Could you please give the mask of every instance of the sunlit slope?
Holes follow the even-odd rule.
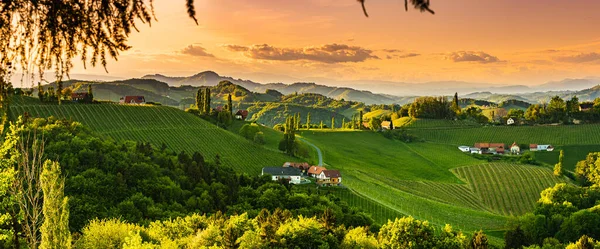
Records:
[[[110,104],[67,104],[63,105],[49,104],[39,104],[34,101],[16,102],[11,107],[11,114],[13,118],[26,112],[35,117],[47,117],[51,116],[79,121],[99,133],[117,139],[151,142],[154,146],[159,147],[164,143],[169,148],[175,151],[185,151],[191,153],[199,150],[206,159],[212,161],[218,153],[223,164],[249,174],[259,174],[262,167],[269,166],[282,165],[285,161],[294,160],[277,151],[260,146],[237,135],[219,128],[197,117],[174,108],[159,106],[137,106]]]

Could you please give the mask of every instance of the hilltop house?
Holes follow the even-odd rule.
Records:
[[[382,124],[381,125],[382,129],[386,129],[388,130],[393,129],[393,125],[391,121],[384,121],[380,123]]]
[[[290,167],[299,169],[303,174],[307,174],[308,170],[309,170],[310,166],[308,163],[304,162],[305,163],[286,162],[287,163],[284,163],[283,167]]]
[[[325,167],[317,166],[311,166],[307,172],[308,174],[308,176],[315,177],[316,177],[322,173],[322,171],[327,170]]]
[[[120,98],[120,104],[145,104],[145,100],[144,96],[125,96]]]
[[[235,114],[235,118],[238,120],[246,120],[246,119],[248,115],[248,111],[246,110],[238,110]]]
[[[551,145],[546,145],[530,144],[530,151],[553,151],[554,149],[555,148]]]
[[[341,173],[337,170],[323,170],[317,177],[317,184],[321,185],[322,186],[336,186],[340,184],[342,180]]]
[[[514,154],[520,154],[520,148],[516,143],[515,141],[511,146],[510,149],[511,153]]]
[[[590,102],[584,102],[579,105],[579,111],[580,111],[584,112],[589,111],[593,109],[594,103]]]
[[[73,92],[71,95],[71,100],[74,102],[80,102],[87,101],[89,96],[87,92]]]
[[[289,183],[294,184],[300,184],[301,182],[301,172],[299,169],[291,167],[264,167],[262,170],[262,175],[266,175],[267,174],[272,176],[272,180],[274,181],[285,180],[289,181]]]
[[[513,118],[509,118],[507,121],[507,125],[511,125],[515,124],[515,120]]]
[[[504,154],[505,150],[505,144],[501,143],[476,143],[475,142],[474,147],[480,150],[479,154]]]

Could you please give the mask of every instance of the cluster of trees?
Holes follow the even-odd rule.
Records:
[[[293,156],[295,155],[297,142],[296,141],[295,133],[298,129],[299,123],[295,116],[289,116],[286,120],[286,122],[284,126],[284,130],[283,137],[279,144],[279,150],[283,151],[289,155]],[[308,123],[310,120],[310,112],[307,117]]]
[[[41,102],[52,103],[56,103],[60,104],[66,100],[71,100],[73,89],[70,87],[63,88],[63,83],[60,81],[58,81],[56,90],[54,87],[50,86],[46,89],[38,82],[38,97]],[[84,99],[77,101],[83,103],[92,103],[94,100],[93,90],[91,85],[88,85],[87,94]],[[23,94],[32,94],[32,90],[27,92],[23,92]],[[15,92],[16,95],[20,95],[22,92]]]
[[[202,117],[202,118],[215,124],[220,127],[224,127],[225,128],[231,125],[233,121],[233,110],[232,95],[230,94],[227,95],[227,103],[222,110],[217,111],[211,107],[211,88],[207,87],[208,88],[200,88],[196,93],[195,100],[195,104],[196,108],[190,108],[185,111],[196,115]]]
[[[153,222],[148,226],[141,226],[113,219],[107,220],[93,220],[83,231],[81,237],[76,243],[76,248],[244,248],[334,248],[349,249],[404,248],[445,248],[449,249],[470,248],[488,248],[487,236],[481,232],[477,232],[470,236],[464,234],[448,225],[441,229],[437,229],[426,221],[422,221],[409,217],[389,221],[377,231],[364,226],[347,226],[342,223],[339,216],[330,208],[315,216],[295,216],[287,210],[276,209],[273,213],[263,209],[254,219],[245,213],[228,217],[218,213],[211,216],[197,215],[197,214],[170,220]]]
[[[564,100],[558,96],[554,96],[547,104],[538,104],[530,105],[525,112],[521,111],[515,111],[511,113],[512,109],[507,116],[515,119],[524,121],[531,124],[540,124],[557,123],[570,124],[577,120],[580,122],[585,122],[589,123],[596,122],[600,122],[600,98],[598,98],[593,102],[580,102],[578,98],[575,96],[568,100]],[[586,104],[591,106],[590,110],[580,110],[580,104]]]
[[[258,144],[264,145],[266,142],[265,138],[264,133],[260,131],[260,127],[256,124],[255,123],[251,123],[249,124],[245,124],[240,128],[239,133],[242,137],[244,137],[249,140],[253,141]]]
[[[600,164],[597,163],[600,153],[590,153],[586,159],[577,164],[576,174],[583,186],[576,186],[564,183],[558,184],[543,191],[539,200],[533,212],[520,217],[510,224],[512,228],[505,234],[505,241],[507,248],[521,248],[521,246],[530,246],[530,248],[572,248],[595,248],[600,247],[600,243],[596,242],[600,239],[600,205]],[[592,247],[581,247],[587,245]]]
[[[50,118],[46,119],[31,119],[11,125],[11,136],[6,137],[2,152],[6,153],[5,149],[19,144],[17,138],[28,137],[35,141],[45,141],[41,158],[54,160],[59,163],[64,177],[64,196],[68,196],[68,226],[70,232],[80,232],[94,218],[104,219],[119,218],[127,222],[145,225],[157,220],[164,220],[175,217],[181,217],[193,213],[215,213],[219,211],[227,215],[246,213],[251,217],[256,217],[263,208],[272,211],[278,208],[288,210],[294,215],[314,216],[321,213],[327,208],[332,209],[341,224],[348,226],[370,226],[374,222],[367,215],[349,206],[333,195],[325,195],[294,188],[284,183],[272,182],[269,176],[251,176],[236,173],[230,168],[221,166],[218,155],[212,162],[207,162],[200,153],[188,154],[169,151],[164,145],[160,148],[155,148],[147,143],[138,143],[129,141],[119,142],[97,136],[77,122]],[[11,247],[23,240],[23,225],[26,224],[18,209],[13,215],[14,219],[2,219],[0,226],[0,247]],[[10,185],[9,175],[13,175],[15,170],[3,163],[15,157],[10,154],[5,154],[0,174],[0,192],[2,205],[13,199],[24,198],[18,194],[2,191],[2,187]],[[63,201],[43,202],[53,206],[47,212],[65,210]],[[56,223],[65,222],[66,218],[60,218],[59,214],[52,222]],[[59,184],[60,180],[46,181]],[[51,196],[60,196],[52,192]]]

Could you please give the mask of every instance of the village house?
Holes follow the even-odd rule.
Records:
[[[475,143],[473,146],[481,151],[479,154],[504,154],[505,150],[505,144],[501,143]]]
[[[465,152],[470,152],[470,147],[468,146],[460,146],[458,147],[460,151]]]
[[[516,143],[515,141],[511,146],[510,149],[511,153],[514,154],[520,154],[520,148]]]
[[[384,121],[380,123],[382,124],[381,125],[382,129],[386,129],[388,130],[393,129],[393,125],[391,121]]]
[[[594,104],[590,102],[584,102],[586,103],[581,103],[579,106],[579,111],[580,111],[584,112],[589,111],[593,109]]]
[[[515,124],[515,120],[513,118],[509,118],[507,121],[507,125],[511,125]]]
[[[144,96],[125,96],[120,98],[120,104],[145,104],[145,100]]]
[[[222,108],[224,107],[220,105],[216,107],[215,110],[217,112],[222,112],[224,108]]]
[[[327,170],[325,167],[317,166],[311,166],[308,171],[308,176],[317,178],[322,172],[322,171]]]
[[[74,102],[80,102],[85,101],[87,100],[89,95],[88,94],[87,92],[73,92],[71,95],[71,100]]]
[[[553,151],[554,149],[555,148],[551,145],[546,145],[530,144],[530,151]]]
[[[300,170],[296,168],[290,167],[264,167],[262,170],[262,175],[271,175],[273,181],[286,180],[290,182],[288,183],[295,184],[300,184],[301,182],[301,176],[302,174]]]
[[[308,163],[304,162],[305,163],[286,162],[287,163],[284,163],[283,167],[290,167],[299,169],[303,174],[307,174],[308,170],[309,170],[310,166]]]
[[[336,186],[340,184],[342,180],[341,174],[339,170],[323,170],[317,177],[317,184],[318,184],[322,186]]]
[[[234,114],[236,115],[234,115],[237,120],[246,120],[246,119],[248,115],[248,111],[246,110],[239,110]]]

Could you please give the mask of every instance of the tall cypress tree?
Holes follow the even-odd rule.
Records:
[[[40,248],[56,249],[61,248],[71,248],[71,235],[69,229],[69,220],[68,197],[64,197],[64,180],[61,176],[61,171],[58,163],[47,160],[44,164],[42,172],[40,176],[40,182],[43,193],[43,204],[42,208],[44,217],[43,223],[40,229],[41,233],[41,241]]]
[[[232,100],[232,98],[231,94],[228,94],[228,106],[227,106],[229,111],[231,115],[233,115],[232,110],[233,112]]]
[[[203,112],[203,94],[204,94],[201,88],[200,87],[197,91],[195,99],[196,107],[200,112]]]
[[[320,129],[323,129],[324,127],[323,121],[321,119],[320,124]]]
[[[554,171],[554,175],[557,176],[562,176],[563,174],[563,162],[564,154],[563,150],[561,150],[559,156],[559,160],[557,164],[555,164]]]
[[[458,95],[456,91],[452,102],[451,108],[454,113],[458,114],[460,113],[460,109]]]
[[[345,127],[345,116],[342,121],[342,125],[341,128],[344,129]]]
[[[310,111],[307,115],[307,130],[311,129],[310,128],[311,118]]]
[[[358,129],[362,129],[363,125],[362,127],[363,121],[363,111],[361,110],[360,109],[359,116]]]

